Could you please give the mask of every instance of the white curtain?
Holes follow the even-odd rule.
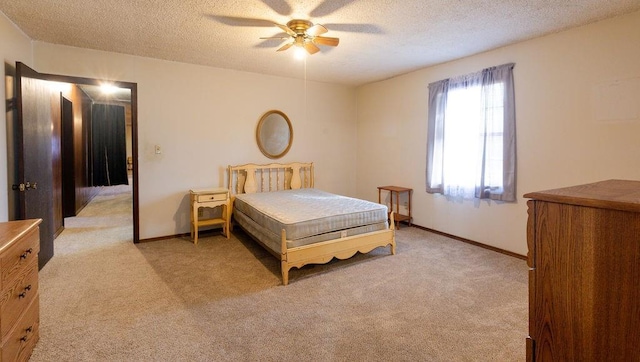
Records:
[[[489,199],[505,201],[515,201],[516,146],[515,125],[515,111],[513,83],[513,71],[514,63],[488,68],[476,73],[440,81],[429,85],[429,103],[427,149],[426,191],[430,193],[439,193],[453,197]]]

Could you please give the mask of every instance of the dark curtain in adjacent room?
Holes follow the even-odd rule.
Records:
[[[123,106],[100,104],[94,104],[92,107],[92,163],[92,169],[93,173],[92,182],[92,186],[108,186],[124,184],[128,184],[126,156],[125,115],[125,110]]]

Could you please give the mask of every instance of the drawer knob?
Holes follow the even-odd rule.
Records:
[[[29,285],[25,287],[23,292],[22,292],[18,295],[19,297],[19,299],[26,297],[26,293],[31,290],[31,285]]]
[[[26,259],[30,253],[31,255],[33,251],[33,250],[34,249],[30,248],[28,249],[21,255],[20,256],[21,259]]]
[[[28,334],[32,332],[33,330],[33,326],[29,326],[29,327],[25,329],[25,331],[27,334],[20,338],[21,343],[22,342],[26,342],[28,339]]]

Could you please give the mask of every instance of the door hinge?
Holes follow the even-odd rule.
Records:
[[[7,99],[6,102],[6,109],[7,111],[12,110],[16,110],[17,108],[17,100],[14,96],[13,98]]]
[[[23,183],[18,184],[13,184],[12,186],[12,190],[26,191],[25,190],[25,184]]]

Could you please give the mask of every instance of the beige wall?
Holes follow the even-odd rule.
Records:
[[[13,78],[6,71],[7,64],[11,67],[15,68],[15,62],[20,61],[28,65],[32,64],[32,53],[31,40],[19,29],[0,11],[0,58],[4,61],[2,66],[3,84],[0,88],[0,94],[2,101],[0,105],[1,114],[0,119],[0,191],[0,221],[7,221],[9,217],[8,198],[16,193],[11,190],[8,180],[8,172],[13,172],[13,167],[8,164],[9,150],[12,148],[11,141],[7,139],[7,131],[12,132],[12,122],[7,123],[7,117],[13,117],[12,113],[7,113],[5,100],[9,97],[13,97]]]
[[[640,120],[637,114],[629,120],[605,121],[601,119],[617,117],[620,109],[632,114],[639,109],[631,103],[640,105],[640,12],[555,34],[422,70],[384,81],[360,87],[357,91],[358,113],[358,197],[377,201],[377,185],[394,184],[413,188],[413,217],[416,224],[522,254],[526,254],[526,200],[520,196],[528,192],[616,178],[627,179],[640,179]],[[493,202],[450,201],[440,195],[430,195],[425,192],[426,145],[428,84],[438,80],[479,70],[483,68],[515,61],[515,75],[518,161],[517,203],[502,204]],[[604,97],[594,96],[596,90],[607,90]],[[632,91],[623,92],[628,99],[621,99],[618,88]]]
[[[234,164],[272,162],[259,151],[255,141],[255,128],[262,114],[270,109],[280,109],[292,120],[294,140],[291,150],[281,161],[313,161],[316,165],[316,185],[320,188],[347,195],[355,195],[356,145],[356,104],[354,88],[313,82],[307,84],[307,99],[305,103],[305,83],[300,80],[193,65],[35,42],[34,47],[35,69],[39,72],[134,82],[138,84],[138,111],[140,206],[140,235],[143,239],[189,232],[188,189],[195,188],[226,186],[225,174],[227,165]],[[159,145],[162,151],[159,155],[154,152],[155,145]],[[304,71],[302,64],[291,72]]]

